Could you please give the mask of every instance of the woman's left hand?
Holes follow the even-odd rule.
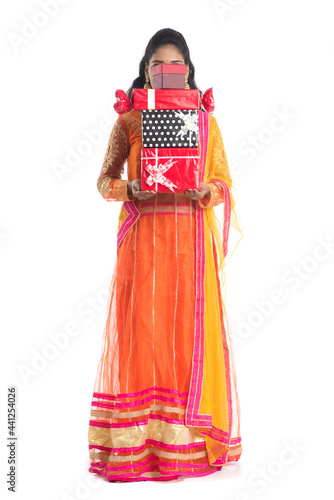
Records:
[[[210,193],[210,188],[208,184],[203,182],[201,183],[200,184],[200,188],[199,190],[193,189],[189,189],[183,192],[187,195],[187,196],[194,200],[201,199]]]

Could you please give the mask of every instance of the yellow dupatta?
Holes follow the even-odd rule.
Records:
[[[225,193],[224,232],[215,214],[213,207],[204,208],[205,269],[204,276],[204,357],[202,377],[198,376],[197,385],[202,384],[198,392],[200,396],[200,403],[198,409],[198,417],[203,416],[203,426],[201,430],[205,436],[209,461],[210,465],[223,465],[241,453],[241,443],[239,427],[239,402],[236,387],[236,379],[231,338],[227,321],[222,294],[222,287],[225,282],[224,275],[225,266],[233,254],[243,235],[235,205],[235,201],[232,192],[232,183],[220,130],[214,117],[208,114],[209,121],[206,160],[203,181],[207,183],[211,181],[224,183]],[[233,247],[224,255],[227,249],[227,241],[223,240],[228,236],[229,222],[238,232],[238,238]],[[194,424],[200,422],[194,418]]]

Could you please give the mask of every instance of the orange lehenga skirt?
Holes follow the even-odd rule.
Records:
[[[227,328],[218,270],[217,244],[212,208],[204,209],[181,193],[171,194],[161,193],[149,199],[122,203],[118,228],[117,257],[109,292],[107,317],[92,401],[88,435],[90,456],[90,472],[103,476],[110,481],[170,480],[181,476],[190,477],[207,475],[220,470],[228,463],[239,460],[242,452],[239,424],[239,406],[230,335]]]

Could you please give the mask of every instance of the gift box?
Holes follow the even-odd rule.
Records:
[[[178,148],[176,147],[187,148],[198,147],[199,130],[198,121],[198,110],[142,110],[142,139],[144,148]]]
[[[164,64],[159,64],[152,67],[153,83],[154,89],[185,89],[185,76],[187,72],[187,66],[184,64],[166,64],[162,63]]]
[[[142,148],[141,159],[141,190],[154,190],[158,192],[183,192],[188,189],[199,189],[199,148],[164,148]]]
[[[197,89],[134,89],[131,98],[131,107],[135,110],[172,110],[179,109],[184,110],[191,109],[195,109],[199,110],[201,105],[201,100],[200,91]]]

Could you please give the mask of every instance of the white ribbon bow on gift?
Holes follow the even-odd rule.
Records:
[[[182,139],[184,135],[185,135],[189,132],[195,132],[197,136],[198,134],[198,127],[197,114],[191,114],[189,113],[185,114],[181,111],[176,111],[174,110],[175,115],[181,119],[184,123],[177,135],[177,136],[181,135]],[[189,134],[189,146],[191,147],[192,142],[191,141],[191,134]]]
[[[164,165],[160,164],[154,165],[148,165],[144,167],[150,174],[150,175],[145,182],[150,186],[154,184],[154,183],[158,183],[167,186],[171,191],[175,192],[173,187],[178,187],[174,183],[166,178],[163,173],[170,169],[172,165],[178,162],[175,160],[169,159]]]

